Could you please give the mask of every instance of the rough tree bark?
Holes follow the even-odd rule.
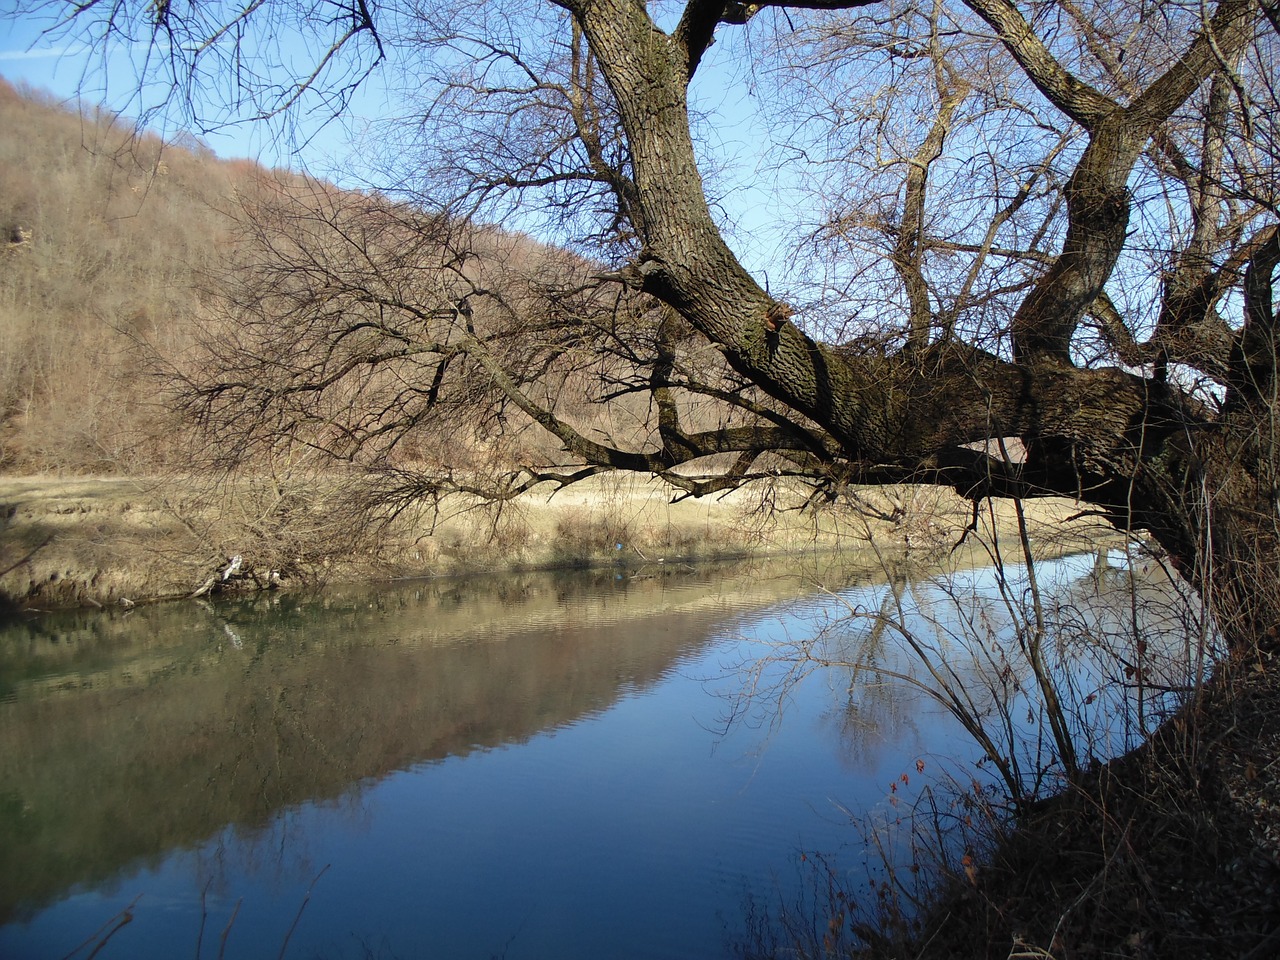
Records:
[[[206,417],[249,401],[293,424],[299,397],[318,396],[349,373],[426,358],[395,373],[403,388],[343,439],[345,457],[366,438],[395,437],[425,421],[463,370],[482,371],[489,385],[557,439],[568,455],[559,483],[605,469],[653,470],[695,494],[746,480],[751,459],[767,449],[835,484],[921,482],[949,485],[968,497],[1074,495],[1126,530],[1148,530],[1202,594],[1236,647],[1275,639],[1280,622],[1274,275],[1278,263],[1275,130],[1277,14],[1272,0],[1220,0],[1216,4],[1016,5],[1009,0],[893,4],[890,0],[687,0],[674,27],[660,27],[672,6],[633,0],[558,0],[514,5],[337,3],[332,20],[308,19],[288,0],[222,8],[215,4],[119,4],[99,18],[93,3],[60,19],[63,34],[100,44],[150,25],[160,64],[179,76],[207,78],[251,52],[241,38],[281,26],[322,33],[315,69],[288,85],[270,74],[227,69],[220,76],[266,116],[336,87],[341,110],[347,91],[386,55],[381,30],[401,30],[425,88],[423,161],[455,195],[431,198],[450,211],[484,210],[494,196],[551,197],[565,220],[607,207],[588,237],[616,267],[610,279],[663,304],[663,318],[630,337],[602,327],[590,334],[633,373],[603,372],[601,398],[647,392],[657,422],[647,447],[587,439],[532,376],[589,341],[579,312],[599,307],[600,295],[559,297],[524,329],[525,342],[554,341],[538,358],[470,319],[471,302],[487,299],[516,314],[459,259],[432,303],[369,256],[352,231],[340,234],[368,269],[350,278],[336,268],[310,283],[315,264],[291,252],[294,280],[272,288],[297,336],[314,334],[315,359],[292,384],[261,386],[268,368],[242,365],[243,377],[193,383]],[[709,204],[690,121],[689,88],[716,37],[773,14],[778,35],[802,34],[790,17],[814,17],[823,67],[864,40],[881,69],[917,82],[920,137],[884,164],[901,171],[894,210],[862,211],[852,219],[882,232],[884,259],[902,294],[885,298],[878,328],[899,331],[868,351],[817,339],[816,326],[771,295],[732,253]],[[1026,119],[1023,138],[1048,130],[1040,155],[1023,166],[990,153],[995,202],[987,226],[938,237],[929,231],[935,174],[963,165],[964,142],[951,148],[954,124],[981,92],[994,116]],[[1117,266],[1142,236],[1158,308],[1146,319],[1116,295]],[[693,330],[721,352],[731,376],[705,379],[676,363],[675,328]],[[681,422],[675,390],[718,401],[745,425],[689,432]],[[674,469],[709,453],[739,453],[741,469],[695,482]],[[1148,166],[1170,198],[1161,214],[1135,206],[1133,187]],[[958,319],[976,303],[1004,317],[998,334],[977,339]],[[967,279],[944,292],[932,262],[956,254],[972,259]],[[999,120],[968,119],[971,139],[1000,138]],[[1010,266],[978,294],[973,281],[994,257]],[[987,454],[1009,437],[1021,438],[1025,460]],[[1010,226],[1047,195],[1041,225]],[[1106,351],[1083,358],[1084,331],[1095,330]],[[531,468],[505,495],[553,475]],[[337,63],[352,50],[355,64],[332,80]],[[376,335],[381,345],[360,351],[351,345]]]
[[[732,366],[771,395],[831,432],[862,482],[911,478],[949,484],[966,496],[1065,494],[1094,505],[1123,529],[1147,529],[1206,597],[1233,642],[1242,646],[1276,634],[1280,613],[1275,428],[1275,316],[1270,284],[1276,264],[1274,228],[1258,238],[1247,266],[1245,323],[1233,340],[1228,396],[1221,412],[1193,402],[1159,376],[1143,376],[1116,368],[1082,369],[1071,361],[1071,336],[1101,297],[1125,244],[1130,212],[1128,181],[1143,150],[1177,108],[1250,41],[1262,15],[1260,5],[1244,0],[1222,2],[1180,59],[1124,105],[1075,78],[1046,50],[1014,5],[998,0],[969,0],[1048,100],[1087,130],[1088,142],[1066,187],[1068,226],[1060,254],[1018,307],[1012,322],[1012,358],[945,339],[884,357],[853,359],[807,336],[795,324],[771,322],[774,301],[743,268],[723,240],[708,208],[691,141],[686,89],[714,23],[726,15],[726,3],[692,0],[672,35],[655,27],[644,4],[627,0],[564,0],[587,37],[618,105],[633,156],[641,249],[634,282],[675,309],[720,348]],[[971,451],[964,445],[1003,435],[1022,437],[1029,452],[1026,463],[1010,464]],[[799,3],[792,6],[849,7],[863,4]]]

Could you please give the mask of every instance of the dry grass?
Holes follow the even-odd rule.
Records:
[[[895,522],[849,510],[801,511],[796,490],[750,487],[716,499],[670,502],[670,492],[658,482],[636,477],[594,479],[552,496],[537,489],[497,512],[460,498],[446,502],[439,516],[402,517],[390,530],[371,532],[337,516],[329,499],[314,487],[284,492],[275,484],[244,484],[231,489],[130,480],[0,477],[0,591],[12,604],[33,607],[103,604],[189,595],[237,554],[263,578],[268,570],[283,570],[295,580],[353,582],[392,577],[449,575],[485,571],[756,556],[910,550],[925,557],[950,550],[972,518],[969,506],[952,495],[933,489],[902,488],[876,492],[880,507],[905,504],[909,509]],[[1075,507],[1065,501],[1046,501],[1034,507],[1038,540],[1058,551],[1085,548],[1101,534],[1097,526],[1067,522]],[[982,523],[1008,529],[1013,516],[998,510],[983,514]]]

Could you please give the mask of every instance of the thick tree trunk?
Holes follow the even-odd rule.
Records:
[[[633,157],[638,231],[645,245],[636,268],[637,284],[671,306],[721,349],[731,366],[829,434],[847,456],[850,478],[866,482],[912,480],[946,483],[968,496],[1065,494],[1095,505],[1123,529],[1148,530],[1204,596],[1224,633],[1239,647],[1273,634],[1280,621],[1280,574],[1276,524],[1275,407],[1257,388],[1225,414],[1202,408],[1161,377],[1141,377],[1114,368],[1081,369],[1072,365],[1071,338],[1082,317],[1101,296],[1126,241],[1129,212],[1128,177],[1152,133],[1218,68],[1222,55],[1247,43],[1256,11],[1249,0],[1224,0],[1205,35],[1194,39],[1181,60],[1124,105],[1072,79],[1033,38],[1015,7],[997,0],[973,2],[1049,100],[1088,130],[1089,143],[1067,188],[1068,228],[1063,251],[1022,302],[1012,321],[1012,359],[944,338],[932,343],[918,330],[909,349],[886,355],[851,353],[814,341],[795,325],[734,257],[712,219],[696,164],[687,111],[686,85],[723,5],[694,2],[674,35],[659,30],[636,0],[568,1],[616,98]],[[1265,337],[1238,365],[1254,379],[1274,379],[1274,337],[1269,325]],[[1025,464],[994,458],[973,446],[1010,435],[1022,438],[1030,452]],[[1268,287],[1263,317],[1272,316]]]

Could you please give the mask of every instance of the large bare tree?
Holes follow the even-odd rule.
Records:
[[[412,115],[384,137],[386,192],[357,199],[316,187],[312,202],[246,197],[268,256],[244,263],[236,303],[240,325],[189,387],[195,410],[243,451],[288,438],[405,478],[407,496],[474,485],[500,497],[552,476],[563,483],[602,470],[649,471],[700,494],[764,474],[799,474],[833,497],[859,483],[941,483],[970,498],[1072,495],[1127,530],[1147,530],[1207,600],[1233,644],[1273,642],[1280,623],[1280,474],[1277,469],[1277,328],[1272,282],[1280,256],[1276,74],[1280,13],[1272,0],[1034,0],[823,0],[660,3],[637,0],[397,0],[112,2],[53,6],[58,32],[86,38],[98,52],[147,50],[143,66],[194,111],[247,102],[261,116],[344,110],[349,93],[384,60],[412,85]],[[777,208],[793,261],[786,292],[746,270],[726,237],[735,166],[716,162],[714,98],[748,89],[771,139],[751,177],[771,177],[808,203]],[[522,448],[526,469],[488,480],[402,454],[428,426],[452,423],[500,440],[523,422],[547,431],[554,444]],[[555,254],[483,223],[537,231],[569,252]],[[619,410],[601,429],[584,400]]]

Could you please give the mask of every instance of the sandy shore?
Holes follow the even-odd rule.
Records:
[[[0,477],[0,598],[21,609],[108,604],[190,596],[238,557],[263,583],[274,569],[288,582],[341,582],[615,563],[630,564],[739,556],[910,552],[921,558],[949,552],[972,519],[972,506],[945,490],[904,487],[866,492],[867,510],[800,510],[799,490],[750,486],[718,498],[672,502],[669,487],[637,477],[594,479],[554,494],[537,488],[495,513],[457,497],[436,514],[404,515],[388,528],[366,532],[341,521],[320,495],[281,491],[277,483],[234,490],[119,478]],[[1048,499],[1028,505],[1029,525],[1037,545],[1056,552],[1083,548],[1111,534],[1094,523],[1074,518],[1076,504]],[[994,532],[1014,547],[1016,523],[1012,505],[1002,503],[980,509],[980,529],[988,541]]]

